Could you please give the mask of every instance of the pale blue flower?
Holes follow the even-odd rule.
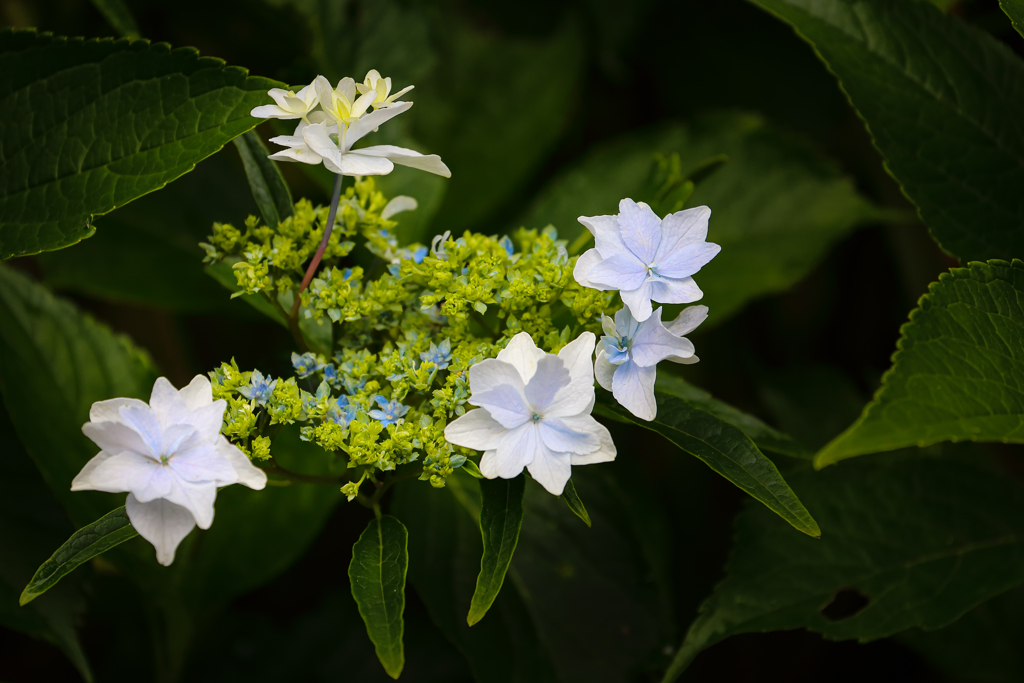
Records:
[[[296,373],[299,378],[307,378],[323,368],[323,365],[319,363],[315,354],[308,352],[300,355],[294,352],[291,355],[291,362]]]
[[[356,416],[357,412],[356,406],[350,404],[347,396],[340,396],[328,406],[327,418],[344,428],[346,428]]]
[[[699,300],[703,294],[692,277],[720,251],[720,245],[706,242],[710,209],[705,206],[679,211],[660,219],[647,204],[623,198],[619,204],[619,215],[580,217],[579,221],[594,235],[596,246],[581,255],[574,269],[574,277],[580,285],[604,291],[617,290],[636,321],[644,322],[652,315],[652,301],[663,303],[689,303]]]
[[[430,344],[429,350],[420,354],[420,358],[424,361],[433,363],[439,371],[447,368],[452,360],[450,339],[445,338],[440,345]]]
[[[272,395],[278,381],[277,379],[268,383],[266,378],[257,370],[253,370],[250,379],[250,385],[239,387],[238,392],[243,396],[248,399],[256,401],[257,405],[264,406]]]
[[[409,407],[404,405],[397,401],[391,401],[380,395],[373,397],[380,408],[379,410],[372,410],[368,413],[370,417],[382,423],[385,427],[394,424],[400,424],[404,421],[403,416],[408,412]]]
[[[614,320],[605,316],[602,321],[605,334],[598,343],[595,373],[598,383],[607,390],[611,391],[618,402],[635,416],[650,421],[656,417],[657,407],[654,391],[657,363],[664,360],[685,364],[697,363],[693,345],[684,335],[692,331],[707,318],[707,306],[692,306],[685,309],[678,318],[667,325],[661,321],[662,307],[657,308],[647,320],[638,323],[625,306],[616,313]]]
[[[505,250],[507,252],[508,256],[512,256],[514,252],[514,246],[510,238],[506,235],[500,238],[499,243]]]

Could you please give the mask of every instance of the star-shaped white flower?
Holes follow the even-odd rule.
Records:
[[[357,90],[355,82],[351,77],[345,77],[339,81],[337,88],[333,88],[324,76],[318,75],[312,84],[318,94],[321,108],[333,124],[349,124],[359,119],[370,107],[376,97],[376,91],[365,93],[357,97]]]
[[[704,295],[691,277],[720,251],[720,245],[706,242],[710,209],[703,206],[677,212],[660,219],[646,203],[625,199],[619,202],[619,214],[578,218],[580,222],[594,235],[596,246],[580,256],[574,270],[574,277],[581,285],[601,290],[619,290],[622,300],[637,321],[646,321],[652,313],[652,300],[661,303],[690,303],[698,300]]]
[[[256,118],[267,118],[288,119],[305,118],[319,103],[319,96],[316,89],[311,85],[303,88],[297,93],[292,91],[275,88],[267,92],[275,101],[276,105],[265,105],[256,107],[252,110],[250,115]]]
[[[696,363],[699,359],[694,354],[694,345],[683,336],[697,328],[707,318],[708,310],[706,306],[692,306],[687,308],[673,321],[666,326],[661,320],[662,308],[657,308],[647,320],[638,323],[625,306],[615,314],[614,322],[606,316],[602,318],[605,334],[598,343],[595,373],[598,383],[611,392],[619,403],[637,417],[650,421],[656,417],[657,407],[654,391],[657,364],[663,360],[686,364]]]
[[[550,493],[560,496],[571,474],[571,466],[611,461],[615,458],[616,450],[608,430],[591,416],[595,400],[592,358],[595,341],[593,333],[585,332],[555,355],[537,348],[529,334],[521,332],[494,358],[471,365],[469,372],[471,395],[467,402],[477,407],[451,423],[445,428],[445,438],[453,444],[484,451],[479,466],[486,478],[515,478],[525,468]]]
[[[158,561],[165,566],[172,564],[177,546],[196,525],[205,530],[212,525],[217,488],[237,483],[259,490],[264,488],[268,477],[220,433],[226,401],[213,401],[210,380],[200,375],[179,392],[163,377],[154,384],[149,404],[136,399],[118,398],[94,403],[90,411],[90,421],[83,426],[83,433],[103,450],[88,462],[72,483],[71,491],[92,490],[110,492],[128,492],[126,510],[133,527],[156,548]]]
[[[375,109],[389,107],[393,105],[397,99],[414,88],[412,85],[406,87],[391,95],[392,82],[390,77],[382,78],[377,70],[370,70],[367,74],[363,83],[355,85],[358,91],[362,96],[372,91],[375,95],[372,105]]]

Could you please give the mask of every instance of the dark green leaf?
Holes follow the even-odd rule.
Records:
[[[235,298],[248,304],[258,311],[283,327],[287,327],[287,321],[282,313],[277,309],[262,294],[243,294]],[[229,291],[233,293],[240,290],[230,262],[225,260],[206,266],[205,272]]]
[[[741,633],[807,628],[835,640],[858,638],[861,642],[885,637],[912,627],[935,629],[951,623],[973,607],[1024,581],[1024,490],[1016,481],[960,463],[933,459],[904,459],[894,462],[860,462],[822,472],[806,471],[792,478],[816,512],[825,532],[820,541],[795,535],[775,517],[757,506],[749,506],[737,519],[736,541],[722,580],[701,608],[664,680],[674,681],[700,651],[727,637]]]
[[[886,0],[752,0],[785,21],[814,47],[864,120],[892,175],[897,179],[942,247],[964,260],[1017,257],[1024,253],[1024,195],[1018,190],[1024,182],[1024,133],[1018,125],[1019,113],[1024,107],[1024,63],[1004,43],[927,3]]]
[[[1019,341],[1024,338],[1024,261],[992,261],[950,270],[933,283],[901,331],[892,365],[875,397],[857,421],[814,456],[816,468],[858,455],[948,440],[1024,442],[1024,348]]]
[[[8,122],[0,135],[0,154],[4,172],[0,176],[0,259],[57,249],[74,244],[93,233],[92,219],[156,189],[193,169],[195,164],[259,122],[248,111],[267,100],[266,90],[279,84],[263,78],[248,77],[242,68],[226,67],[221,60],[199,56],[196,50],[140,41],[66,39],[29,31],[5,30],[0,37],[0,119]]]
[[[479,525],[470,513],[469,508],[479,511],[479,501],[471,496],[475,487],[472,480],[457,473],[449,478],[447,487],[439,490],[417,482],[396,486],[391,511],[405,519],[410,531],[410,577],[418,595],[425,604],[432,619],[464,656],[476,681],[483,683],[552,683],[556,680],[548,655],[540,641],[517,590],[505,590],[499,594],[491,609],[492,617],[470,628],[464,616],[468,611],[483,550]],[[466,504],[460,503],[458,498],[466,499]]]
[[[378,657],[386,672],[393,678],[398,679],[404,665],[403,639],[406,576],[408,567],[408,534],[404,525],[390,514],[371,521],[367,528],[353,547],[353,557],[348,569],[352,592]]]
[[[773,464],[741,430],[687,400],[662,394],[658,402],[658,414],[654,421],[649,422],[636,418],[612,400],[609,394],[603,394],[594,412],[635,424],[658,433],[688,453],[696,457],[787,521],[796,529],[811,536],[818,537],[821,533],[818,525]]]
[[[128,397],[148,399],[156,374],[148,357],[123,336],[116,336],[107,328],[75,309],[70,303],[56,298],[9,267],[0,267],[0,389],[15,428],[54,494],[71,514],[72,520],[78,527],[88,524],[123,503],[123,495],[70,492],[70,483],[89,459],[97,453],[97,447],[81,433],[81,425],[87,421],[92,403],[114,397]]]
[[[592,527],[592,522],[582,501],[579,496],[571,479],[566,484],[565,488],[561,497],[566,503],[570,510],[585,523],[588,527]]]
[[[738,428],[752,440],[760,449],[802,459],[809,459],[814,455],[808,448],[790,436],[770,427],[759,419],[713,398],[710,394],[684,381],[680,378],[664,372],[657,377],[656,392],[682,398]]]
[[[468,625],[472,626],[481,620],[490,608],[500,591],[517,544],[523,517],[522,501],[525,483],[525,474],[513,479],[479,479],[481,495],[480,527],[483,543],[483,550],[479,573],[467,618]]]
[[[879,211],[857,193],[852,183],[832,163],[798,139],[773,129],[756,115],[725,112],[697,118],[691,126],[676,126],[629,134],[600,145],[569,170],[557,177],[546,189],[521,223],[529,227],[555,226],[570,241],[583,230],[577,221],[579,215],[615,214],[620,198],[651,199],[655,189],[651,184],[655,154],[679,153],[683,174],[716,155],[725,154],[729,159],[700,182],[686,203],[687,207],[706,205],[712,209],[708,240],[722,246],[722,252],[695,277],[705,293],[702,303],[710,307],[709,324],[720,323],[752,299],[786,290],[808,274],[833,244],[857,226],[881,216]]]
[[[140,34],[134,18],[123,0],[91,0],[93,4],[120,36],[130,38],[138,38]]]
[[[233,140],[242,160],[252,193],[266,225],[274,229],[279,222],[293,214],[293,201],[288,187],[276,163],[268,157],[269,153],[256,131],[249,131]]]
[[[999,3],[1003,11],[1009,16],[1016,31],[1024,37],[1024,0],[1000,0]]]
[[[125,508],[121,507],[114,510],[92,523],[78,530],[45,562],[41,565],[21,594],[18,604],[25,605],[56,585],[59,580],[79,566],[109,549],[138,535],[129,520]]]

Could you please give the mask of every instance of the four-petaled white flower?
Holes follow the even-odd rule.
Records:
[[[133,527],[156,548],[158,561],[165,566],[172,563],[177,546],[196,525],[205,530],[212,525],[217,488],[237,483],[259,490],[264,488],[267,478],[264,472],[254,466],[244,454],[220,433],[226,402],[222,399],[213,402],[210,380],[200,375],[179,392],[163,377],[154,384],[149,404],[136,399],[118,398],[94,403],[90,411],[90,421],[83,426],[83,433],[103,450],[90,460],[72,482],[71,491],[92,490],[110,492],[128,492],[126,510]]]
[[[364,95],[372,91],[376,94],[372,104],[375,109],[390,107],[400,97],[414,88],[414,86],[410,85],[393,94],[391,92],[392,83],[390,77],[382,78],[377,70],[370,70],[367,74],[363,83],[355,85],[359,93]]]
[[[598,343],[595,373],[598,383],[604,388],[612,392],[615,399],[635,416],[650,421],[656,417],[657,407],[654,391],[657,364],[663,360],[692,365],[700,360],[694,354],[694,346],[684,335],[692,331],[706,319],[708,311],[707,306],[692,306],[685,309],[676,319],[667,325],[661,321],[662,307],[657,308],[647,320],[639,323],[625,307],[618,311],[613,320],[604,315],[602,321],[605,334]]]
[[[538,349],[528,333],[522,332],[515,336],[496,358],[478,362],[469,368],[471,395],[467,402],[478,407],[447,425],[444,434],[449,443],[484,451],[479,468],[486,478],[515,478],[525,468],[551,494],[560,495],[571,474],[571,466],[611,461],[617,453],[608,430],[591,416],[595,398],[592,358],[596,337],[587,331],[555,355]]]
[[[251,111],[251,116],[258,118],[297,119],[298,118],[304,119],[319,103],[319,96],[317,90],[312,86],[306,86],[297,93],[292,91],[275,88],[267,91],[277,104],[258,106]]]
[[[704,295],[691,277],[720,251],[720,245],[706,242],[710,209],[703,206],[677,212],[660,219],[646,203],[639,203],[627,198],[620,201],[618,215],[580,217],[579,221],[594,235],[596,246],[581,255],[574,269],[574,277],[581,285],[601,290],[618,290],[622,300],[637,321],[646,321],[652,313],[652,300],[661,303],[690,303],[698,300]]]

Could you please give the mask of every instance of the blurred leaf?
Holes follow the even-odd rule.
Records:
[[[40,254],[45,283],[54,288],[70,290],[109,300],[182,311],[215,311],[238,315],[246,312],[245,307],[230,301],[227,293],[204,273],[203,251],[198,244],[207,240],[215,221],[239,225],[255,208],[242,169],[225,153],[219,153],[199,164],[193,172],[159,192],[148,195],[99,219],[97,234],[71,251],[64,250]]]
[[[0,72],[7,76],[0,84],[0,118],[9,122],[0,135],[0,156],[4,161],[0,182],[0,259],[62,248],[93,235],[92,216],[106,213],[160,187],[191,170],[195,164],[258,123],[248,112],[266,100],[266,90],[278,84],[265,78],[248,77],[242,68],[225,66],[221,60],[199,56],[197,50],[137,41],[90,40],[58,38],[32,30],[0,31]]]
[[[404,524],[389,514],[371,521],[354,546],[349,571],[352,593],[378,657],[388,674],[396,680],[404,667],[403,638],[406,576],[408,567],[408,534]]]
[[[415,91],[418,109],[414,107],[410,121],[414,137],[423,141],[429,150],[440,154],[453,173],[436,224],[457,234],[469,228],[486,232],[481,222],[520,191],[551,152],[568,122],[576,90],[584,71],[584,43],[580,28],[569,22],[542,40],[512,39],[473,29],[456,16],[445,16],[439,42],[440,61],[434,76]]]
[[[122,494],[72,494],[69,484],[89,459],[97,453],[97,447],[81,433],[81,425],[87,421],[92,403],[114,397],[148,398],[156,373],[146,354],[133,346],[126,337],[114,335],[110,330],[77,310],[70,303],[56,298],[9,267],[0,267],[0,374],[0,389],[15,428],[53,493],[69,512],[76,526],[84,526],[124,503]]]
[[[683,399],[722,420],[738,428],[755,443],[759,449],[801,459],[810,459],[814,455],[807,447],[788,435],[769,426],[757,418],[713,398],[709,393],[664,371],[657,377],[656,392]]]
[[[674,681],[700,651],[734,634],[806,628],[835,640],[856,638],[863,642],[885,637],[912,627],[935,629],[949,624],[975,606],[1024,581],[1024,488],[996,474],[951,461],[907,459],[896,462],[861,462],[823,472],[806,471],[792,478],[816,512],[825,532],[819,541],[795,535],[774,516],[750,504],[739,516],[733,552],[725,567],[725,576],[702,607],[663,681]]]
[[[66,575],[79,566],[109,549],[139,535],[131,525],[124,507],[119,507],[94,522],[79,529],[42,564],[22,592],[18,602],[22,605],[27,604],[53,587]]]
[[[814,453],[845,429],[858,417],[865,403],[865,397],[849,376],[838,367],[819,363],[808,362],[795,365],[787,365],[762,372],[759,390],[760,398],[780,427],[813,449],[806,457],[812,458]]]
[[[570,510],[585,523],[587,527],[592,527],[592,523],[584,504],[580,498],[571,479],[566,482],[565,488],[561,497],[566,503]]]
[[[1020,646],[1024,636],[1024,588],[1017,587],[976,607],[948,626],[934,631],[910,629],[898,635],[898,640],[914,649],[949,680],[1012,683],[1024,679],[1024,653]]]
[[[293,214],[293,201],[288,187],[275,162],[268,158],[269,153],[256,131],[250,130],[233,140],[241,158],[252,193],[265,224],[274,229],[281,221]]]
[[[683,450],[697,458],[784,519],[796,529],[807,535],[818,537],[821,532],[817,523],[783,478],[776,467],[739,428],[721,419],[698,404],[678,397],[662,394],[658,402],[658,414],[654,421],[649,422],[634,417],[605,393],[595,409],[595,413],[634,424],[658,433]]]
[[[233,293],[240,291],[231,263],[225,260],[207,265],[205,269],[206,274],[229,291]],[[246,303],[262,314],[284,327],[288,326],[287,320],[267,299],[259,294],[243,294],[235,298]]]
[[[140,34],[134,18],[123,0],[91,0],[93,4],[120,36],[130,38],[138,38]]]
[[[1024,0],[999,0],[999,4],[1002,9],[1011,19],[1014,29],[1024,37]]]
[[[1017,124],[1019,111],[1024,107],[1024,64],[1004,43],[927,3],[874,0],[752,0],[791,25],[814,47],[864,120],[892,175],[897,179],[942,247],[964,260],[1017,257],[1024,251],[1024,237],[1019,228],[1024,216],[1024,198],[1018,189],[1024,182],[1024,134]]]
[[[467,618],[467,624],[471,627],[483,618],[499,593],[516,547],[523,519],[522,499],[525,486],[525,474],[511,479],[481,479],[479,483],[481,494],[480,528],[483,542],[483,551],[480,563],[480,569]]]
[[[616,214],[620,198],[644,199],[655,193],[651,183],[655,154],[679,153],[683,173],[708,159],[724,153],[729,160],[699,182],[685,206],[708,205],[712,210],[708,240],[721,245],[723,251],[696,276],[710,310],[710,323],[719,324],[754,298],[788,289],[811,271],[831,246],[856,226],[881,217],[881,212],[856,193],[852,183],[829,161],[797,139],[774,130],[754,114],[720,113],[698,117],[691,126],[678,125],[629,134],[598,146],[546,188],[522,222],[529,228],[552,224],[570,241],[584,229],[576,222],[579,215]]]
[[[1024,338],[1024,261],[976,263],[942,274],[938,282],[932,284],[902,329],[892,367],[883,378],[882,386],[856,422],[815,455],[815,467],[823,467],[849,457],[910,446],[924,446],[945,440],[1024,442],[1024,399],[1020,389],[1024,384],[1024,350],[1019,341]]]
[[[547,653],[540,642],[517,590],[503,590],[490,608],[491,616],[470,628],[466,619],[483,549],[479,526],[464,506],[457,501],[455,491],[464,496],[473,486],[472,480],[456,475],[448,478],[449,485],[440,491],[417,481],[396,486],[390,512],[401,518],[409,529],[410,578],[417,593],[437,625],[464,656],[476,681],[480,683],[553,683],[556,679]]]

